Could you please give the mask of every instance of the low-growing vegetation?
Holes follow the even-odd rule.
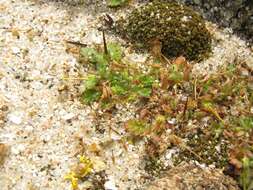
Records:
[[[124,36],[131,41],[137,46],[149,48],[158,40],[162,45],[162,52],[169,57],[175,57],[183,55],[190,60],[202,60],[210,54],[211,50],[211,35],[207,29],[204,20],[192,8],[173,2],[168,2],[154,1],[144,5],[135,9],[124,18],[118,20],[116,23],[117,30]]]
[[[112,7],[118,7],[124,5],[129,1],[127,0],[109,0],[108,3],[109,6]]]
[[[81,100],[86,104],[90,104],[94,102],[100,102],[102,107],[105,108],[113,107],[116,104],[130,101],[134,101],[139,98],[144,98],[150,96],[152,91],[152,87],[155,81],[153,76],[147,73],[143,73],[136,68],[135,66],[131,66],[121,62],[122,56],[122,50],[119,44],[113,43],[109,43],[107,47],[107,53],[104,52],[98,49],[90,48],[82,48],[80,52],[80,60],[82,64],[86,64],[90,69],[90,73],[87,78],[84,82],[85,89],[82,94]]]
[[[164,59],[152,64],[143,65],[146,69],[140,67],[135,63],[130,63],[124,59],[123,47],[116,43],[104,44],[104,47],[86,47],[80,49],[80,53],[79,62],[87,69],[88,73],[84,81],[84,89],[80,97],[81,101],[85,104],[91,105],[96,102],[99,106],[100,111],[112,113],[112,110],[117,111],[116,105],[130,103],[134,105],[137,109],[136,117],[122,124],[125,128],[128,137],[132,137],[132,139],[146,139],[146,154],[148,159],[146,169],[156,170],[156,175],[165,168],[160,167],[157,173],[157,167],[152,167],[149,163],[160,163],[157,165],[162,166],[159,159],[168,150],[173,147],[177,148],[179,153],[173,156],[175,166],[183,161],[189,161],[194,160],[209,165],[214,165],[218,168],[223,168],[228,173],[235,176],[243,189],[249,189],[252,185],[251,180],[253,147],[253,123],[252,110],[253,102],[252,69],[242,63],[234,62],[220,69],[219,73],[206,76],[195,76],[191,74],[191,66],[183,56],[179,57],[173,60]],[[226,170],[232,167],[234,169],[232,173]]]

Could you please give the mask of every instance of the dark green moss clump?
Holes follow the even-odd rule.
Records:
[[[188,139],[187,143],[186,143],[188,147],[201,158],[203,158],[201,160],[194,155],[188,150],[184,150],[180,152],[178,156],[174,158],[175,164],[178,164],[184,161],[196,160],[200,162],[200,163],[204,163],[208,165],[214,165],[219,168],[222,168],[228,164],[228,150],[229,142],[225,140],[225,138],[222,134],[218,134],[214,131],[213,130],[212,126],[210,126],[202,130],[200,129],[195,132],[192,132],[188,134],[183,134],[182,131],[178,131],[178,135],[185,139]]]
[[[159,40],[162,44],[162,51],[166,56],[171,57],[176,57],[182,55],[186,57],[190,60],[200,60],[207,56],[211,51],[211,36],[206,27],[203,19],[196,13],[190,8],[176,3],[167,3],[153,2],[136,9],[131,12],[126,19],[123,20],[123,25],[122,26],[128,38],[134,42],[140,43],[147,47],[150,47],[150,42],[153,40]]]

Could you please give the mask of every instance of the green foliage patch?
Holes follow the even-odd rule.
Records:
[[[127,3],[129,1],[127,0],[109,0],[108,3],[109,6],[112,7],[118,7],[123,5]]]
[[[230,163],[241,173],[240,182],[245,189],[251,186],[248,179],[253,168],[248,166],[250,162],[244,159],[251,159],[253,148],[252,140],[253,128],[253,119],[252,115],[253,99],[252,78],[248,75],[242,74],[251,72],[250,68],[242,64],[232,64],[220,69],[219,73],[206,76],[191,76],[191,67],[187,61],[174,60],[166,63],[162,62],[156,62],[155,64],[145,65],[145,69],[141,69],[134,63],[130,63],[124,60],[124,55],[122,47],[116,43],[109,43],[103,51],[101,47],[89,47],[81,48],[80,53],[80,63],[87,68],[89,74],[84,81],[84,89],[81,96],[81,101],[87,104],[99,103],[99,109],[106,110],[116,109],[115,104],[134,103],[138,111],[135,117],[123,124],[129,136],[140,139],[146,138],[146,154],[152,159],[159,160],[159,158],[170,146],[177,146],[180,150],[179,155],[174,159],[176,164],[185,161],[196,160],[201,163],[212,164],[219,168],[223,168]],[[167,134],[169,128],[171,133]],[[241,163],[242,169],[238,163]]]
[[[107,47],[108,49],[108,54],[106,54],[99,49],[87,47],[80,50],[80,60],[87,63],[94,74],[90,74],[84,82],[85,89],[83,92],[81,97],[83,102],[87,104],[90,104],[97,101],[101,102],[103,106],[116,104],[117,102],[126,101],[134,101],[140,98],[145,97],[149,97],[152,92],[152,87],[155,81],[153,76],[149,76],[149,74],[145,74],[139,70],[133,69],[128,65],[122,62],[123,54],[122,49],[120,45],[116,43],[109,43]]]

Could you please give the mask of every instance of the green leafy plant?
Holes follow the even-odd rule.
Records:
[[[248,131],[253,130],[253,117],[246,116],[242,116],[238,118],[232,118],[233,121],[232,121],[235,126],[236,130],[241,131],[241,130]]]
[[[110,7],[116,7],[124,5],[126,3],[127,3],[128,0],[109,0],[109,2],[108,2]]]
[[[107,47],[108,54],[105,53],[98,49],[87,47],[81,48],[80,53],[80,61],[84,63],[88,63],[88,65],[94,74],[90,74],[84,82],[85,89],[82,94],[81,98],[84,103],[89,104],[96,101],[101,101],[103,105],[109,104],[111,105],[115,102],[126,100],[127,101],[136,100],[142,97],[149,97],[152,92],[152,86],[155,81],[153,77],[147,74],[143,74],[140,70],[134,70],[126,64],[123,64],[121,60],[123,56],[122,48],[119,44],[115,43],[109,43]]]
[[[116,43],[109,43],[107,47],[108,47],[108,49],[111,59],[116,61],[119,62],[121,61],[123,52],[122,51],[122,46],[121,48],[120,44]]]
[[[178,163],[184,160],[189,161],[193,159],[206,164],[213,164],[219,167],[223,167],[230,162],[231,158],[238,161],[245,156],[252,155],[252,140],[253,122],[251,110],[253,103],[252,82],[251,78],[240,74],[242,66],[233,64],[221,69],[219,73],[208,76],[196,76],[192,78],[187,62],[180,58],[181,61],[174,61],[166,63],[160,62],[145,65],[145,72],[133,64],[127,62],[124,58],[123,49],[118,43],[109,43],[103,51],[101,47],[91,47],[81,48],[80,53],[80,62],[87,70],[87,75],[84,79],[84,88],[81,98],[85,104],[99,103],[101,109],[114,108],[116,104],[133,103],[138,109],[137,117],[130,120],[125,123],[125,128],[129,135],[128,137],[132,137],[140,139],[145,138],[146,142],[146,151],[147,155],[157,157],[167,149],[169,144],[187,147],[191,148],[181,148],[178,157]],[[249,190],[253,185],[249,183],[251,178],[249,174],[252,170],[251,161],[244,159],[242,172],[240,182],[245,190]],[[167,132],[171,130],[173,134],[169,140]],[[75,184],[76,178],[74,174],[70,177]],[[195,122],[189,126],[189,120]],[[208,127],[203,127],[203,123]]]
[[[183,67],[178,65],[175,65],[175,64],[171,66],[169,72],[169,80],[176,84],[176,83],[180,83],[182,82],[184,78],[183,78],[184,76],[183,71]]]
[[[134,136],[141,137],[148,134],[148,133],[150,129],[150,125],[146,122],[142,120],[129,120],[126,124],[125,126],[127,131],[132,135]]]

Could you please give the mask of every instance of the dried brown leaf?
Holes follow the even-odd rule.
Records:
[[[108,87],[104,82],[102,85],[102,91],[101,100],[105,100],[111,97],[112,96],[112,92],[110,88],[111,87]]]
[[[9,148],[6,144],[0,143],[0,166],[4,163],[5,159],[8,154]]]
[[[150,116],[150,114],[151,114],[149,110],[144,108],[144,110],[143,108],[140,112],[140,117],[139,115],[140,119],[144,119]]]
[[[12,28],[11,31],[12,35],[15,37],[19,38],[20,37],[19,30],[16,28]]]
[[[192,70],[192,66],[190,64],[186,63],[185,66],[184,73],[183,71],[184,75],[184,79],[185,81],[189,81],[191,72]]]
[[[197,101],[196,101],[191,98],[189,98],[187,104],[188,109],[193,109],[197,108],[198,104],[197,106]]]
[[[89,151],[94,153],[99,154],[101,150],[101,149],[98,144],[94,143],[90,144],[88,147]]]
[[[168,71],[165,69],[161,69],[160,72],[160,77],[161,85],[162,89],[167,89],[169,86],[169,78]]]
[[[176,58],[172,63],[178,65],[186,65],[187,63],[186,58],[182,56],[180,56]]]
[[[162,107],[162,109],[165,113],[172,114],[173,112],[170,106],[165,104],[164,104],[160,107]]]

